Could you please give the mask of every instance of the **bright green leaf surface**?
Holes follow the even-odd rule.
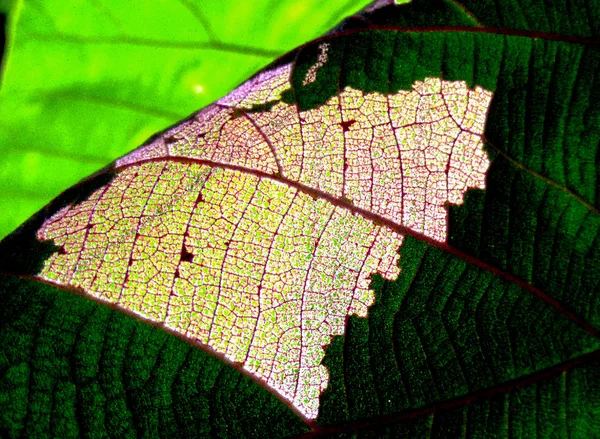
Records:
[[[66,188],[137,146],[152,135],[224,95],[272,60],[299,45],[322,34],[346,16],[356,11],[369,1],[334,0],[325,3],[314,0],[301,2],[162,0],[153,2],[89,1],[74,2],[23,0],[4,7],[9,13],[9,49],[0,88],[0,149],[3,159],[0,169],[0,238],[4,236]]]
[[[395,281],[373,276],[374,301],[367,318],[350,316],[343,336],[334,337],[323,359],[330,375],[315,423],[304,423],[259,385],[218,359],[144,323],[73,294],[74,282],[60,290],[30,279],[50,257],[66,250],[49,241],[41,243],[34,236],[41,224],[63,206],[71,206],[73,212],[95,190],[109,186],[128,166],[109,171],[66,193],[0,245],[0,272],[26,275],[28,280],[4,277],[1,290],[0,333],[3,348],[0,352],[0,432],[10,438],[23,434],[33,437],[122,437],[127,434],[154,437],[326,435],[336,437],[541,437],[596,437],[600,429],[599,373],[600,369],[600,203],[597,159],[600,140],[600,50],[597,41],[600,5],[534,1],[526,8],[501,0],[494,2],[421,1],[412,6],[383,8],[346,21],[338,28],[349,32],[328,39],[328,60],[319,69],[314,83],[304,80],[320,53],[318,43],[295,52],[290,91],[282,93],[281,102],[295,104],[300,111],[317,110],[345,88],[391,96],[425,78],[440,76],[447,81],[464,81],[472,88],[479,86],[494,92],[483,137],[490,162],[483,189],[469,190],[462,204],[448,206],[448,240],[440,243],[391,221],[384,224],[407,237],[399,248],[400,274]],[[444,29],[352,30],[369,23],[448,27]],[[363,216],[349,200],[325,194],[323,198]],[[253,118],[272,110],[267,104],[248,111]],[[469,32],[464,26],[490,26]]]

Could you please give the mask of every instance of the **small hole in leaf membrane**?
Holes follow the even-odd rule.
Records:
[[[181,255],[181,261],[186,262],[193,262],[194,255],[187,250],[185,246],[182,248]]]
[[[350,120],[348,121],[342,121],[341,124],[343,131],[344,132],[350,131],[349,130],[350,126],[351,126],[357,121],[355,120]]]

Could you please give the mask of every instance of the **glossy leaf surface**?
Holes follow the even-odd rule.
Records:
[[[0,237],[4,237],[59,193],[111,161],[135,148],[150,136],[228,93],[251,75],[277,57],[325,32],[347,15],[356,11],[369,1],[334,0],[323,4],[314,1],[290,2],[211,0],[129,1],[79,1],[75,2],[21,0],[0,6],[0,11],[8,11],[8,50],[2,73],[0,93],[0,150],[4,159],[0,169]]]
[[[598,299],[600,255],[596,154],[599,144],[599,56],[594,12],[586,15],[589,27],[559,27],[551,18],[562,9],[558,2],[534,4],[549,20],[502,22],[498,17],[512,5],[496,2],[496,19],[467,3],[425,2],[398,6],[381,4],[346,21],[334,33],[279,60],[231,94],[160,135],[60,197],[2,243],[5,293],[4,358],[4,428],[8,435],[31,432],[118,435],[116,426],[125,425],[131,434],[288,436],[293,434],[432,437],[590,437],[598,430]],[[178,401],[182,399],[209,409],[194,418]],[[105,383],[114,370],[122,371],[115,390]],[[95,423],[78,423],[77,411],[86,409]],[[130,338],[125,351],[111,347]],[[245,406],[256,392],[256,405]]]

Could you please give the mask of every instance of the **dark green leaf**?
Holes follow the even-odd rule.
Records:
[[[0,315],[0,431],[7,436],[208,436],[461,437],[595,437],[600,428],[598,376],[600,369],[600,197],[598,193],[600,130],[600,5],[593,2],[532,1],[525,5],[499,0],[495,2],[416,1],[402,7],[383,1],[344,21],[327,36],[278,60],[237,94],[246,96],[291,63],[291,76],[278,93],[240,103],[231,97],[151,139],[140,149],[68,191],[0,243],[1,300]],[[349,306],[342,333],[325,329],[324,360],[328,375],[315,421],[298,394],[287,395],[280,382],[252,368],[254,363],[229,351],[236,326],[223,329],[221,339],[178,330],[169,313],[159,319],[152,314],[161,292],[160,278],[137,299],[124,293],[133,284],[129,277],[149,275],[150,265],[175,264],[162,270],[175,297],[184,293],[177,282],[224,244],[219,277],[205,279],[193,288],[219,282],[217,299],[229,305],[224,274],[235,276],[261,267],[260,239],[280,232],[265,212],[276,212],[289,189],[314,213],[297,213],[296,236],[308,236],[324,217],[315,206],[331,206],[332,212],[350,212],[329,240],[320,237],[311,245],[290,238],[290,249],[272,238],[267,251],[285,259],[307,245],[310,261],[332,255],[320,278],[339,287],[323,290],[323,301],[306,308],[310,262],[301,299],[300,332],[308,334],[319,313],[337,318],[337,301],[343,300],[354,254],[370,233],[363,225],[400,236],[398,270],[371,270],[374,299],[365,319]],[[303,129],[305,151],[318,151],[314,168],[327,164],[338,138],[311,148],[310,133],[338,132],[344,146],[344,165],[352,134],[371,128],[352,118],[354,101],[335,101],[354,92],[372,105],[367,121],[380,133],[404,115],[388,106],[382,117],[377,102],[403,95],[435,79],[493,93],[483,134],[472,128],[490,161],[484,179],[458,200],[447,198],[447,229],[433,229],[383,209],[394,197],[366,207],[360,191],[336,193],[329,185],[329,174],[308,178],[296,177],[284,154],[295,146],[292,128]],[[256,216],[242,227],[245,245],[214,228],[207,236],[197,234],[218,190],[217,178],[224,178],[233,197],[221,205],[223,219],[239,208]],[[252,162],[252,129],[262,134],[277,160],[270,169],[268,156]],[[178,224],[179,212],[186,213],[185,228],[172,233],[159,252],[152,253],[152,233]],[[244,180],[279,188],[275,197],[257,196],[254,204],[246,200]],[[411,169],[400,168],[400,178],[382,186],[392,194],[426,163],[416,161]],[[229,248],[248,253],[238,272],[224,270]],[[363,142],[371,155],[369,182],[377,184],[377,137]],[[223,158],[232,126],[243,158]],[[402,192],[402,204],[420,191],[418,184]],[[249,309],[241,296],[232,309],[241,316]],[[231,111],[222,126],[210,114]],[[91,284],[85,277],[90,273],[110,280]],[[279,313],[272,322],[299,317],[291,313]],[[399,159],[418,152],[398,146]],[[259,300],[267,270],[258,273]],[[419,143],[438,153],[430,136]],[[436,200],[426,179],[424,197]],[[290,281],[279,286],[282,295],[294,287]],[[196,299],[213,300],[190,287]],[[219,137],[211,137],[212,125],[220,127]],[[105,292],[122,287],[116,299]],[[109,224],[108,232],[89,231]],[[277,128],[291,127],[279,138]],[[266,347],[260,361],[270,361]],[[400,110],[412,111],[408,100]],[[357,273],[353,291],[360,290]],[[306,384],[297,377],[296,389]],[[137,222],[127,225],[127,214]]]

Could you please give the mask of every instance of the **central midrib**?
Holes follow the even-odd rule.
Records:
[[[279,182],[317,199],[323,199],[335,206],[345,209],[378,225],[384,226],[402,235],[416,238],[428,244],[448,253],[520,287],[541,299],[594,337],[600,339],[600,331],[591,325],[587,321],[570,310],[561,303],[526,281],[506,271],[485,262],[455,247],[449,245],[445,242],[440,242],[378,214],[355,205],[349,199],[336,197],[326,192],[290,179],[282,175],[270,173],[237,165],[222,163],[210,160],[184,157],[161,157],[146,159],[113,168],[109,172],[118,173],[123,170],[148,163],[167,162],[172,162],[201,165],[241,172],[263,179],[268,179]]]

